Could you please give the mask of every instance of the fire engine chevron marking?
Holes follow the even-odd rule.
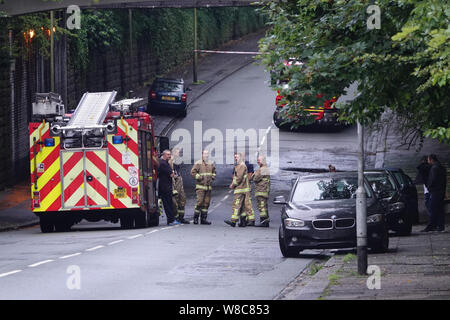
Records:
[[[41,206],[40,208],[35,210],[36,211],[55,211],[60,209],[61,205],[60,194],[61,196],[61,185],[59,182],[48,194],[48,195],[42,198],[41,202]]]
[[[34,142],[34,138],[36,138],[36,141],[39,141],[39,129],[42,128],[41,135],[41,139],[44,139],[49,137],[49,124],[50,123],[46,122],[44,127],[42,126],[42,122],[32,133],[30,133],[29,141],[29,145],[32,146],[33,146]]]
[[[128,202],[127,199],[115,199],[114,196],[111,191],[118,188],[118,186],[114,183],[113,179],[110,179],[109,184],[110,182],[110,194],[111,206],[109,207],[103,207],[106,208],[124,208],[128,206],[126,205],[131,205],[131,198]],[[98,168],[98,167],[93,165],[90,165],[90,169],[92,170],[92,173],[95,177],[103,173]],[[106,187],[107,186],[104,186],[100,184],[96,187],[101,189],[101,194],[105,194],[105,197],[107,192]],[[89,158],[87,161],[90,162]]]
[[[56,137],[55,138],[55,146],[53,147],[45,147],[41,149],[41,152],[38,152],[37,155],[36,162],[39,163],[45,163],[45,169],[59,157],[59,151],[60,139]],[[32,150],[30,153],[30,171],[33,175],[34,173],[34,155]]]

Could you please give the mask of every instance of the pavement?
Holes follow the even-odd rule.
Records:
[[[188,92],[188,113],[191,105],[198,99],[216,85],[228,77],[255,61],[252,55],[237,55],[227,54],[225,59],[223,54],[200,54],[198,61],[197,75],[198,80],[196,85],[193,82],[193,71],[192,64],[188,63],[181,65],[163,76],[167,77],[178,78],[183,78],[185,82],[192,90]],[[30,197],[29,180],[20,182],[13,187],[0,191],[0,231],[7,231],[35,225],[39,223],[39,219],[34,215],[30,209]],[[260,31],[247,35],[239,39],[230,41],[218,49],[225,51],[237,51],[254,52],[258,51],[258,40],[265,35],[265,29]],[[153,115],[155,127],[154,128],[156,135],[166,135],[175,124],[181,120],[169,115],[158,115]],[[148,99],[148,86],[143,86],[134,90],[134,96],[139,97],[144,97],[145,103]]]
[[[357,256],[356,250],[338,251],[327,261],[300,274],[277,298],[283,300],[446,300],[450,299],[450,222],[450,216],[447,215],[446,231],[422,233],[423,225],[414,226],[411,236],[390,236],[389,252],[382,254],[368,254],[368,275],[358,275]]]

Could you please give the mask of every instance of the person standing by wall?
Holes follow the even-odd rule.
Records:
[[[424,156],[421,158],[421,162],[420,164],[417,168],[417,174],[414,183],[417,184],[421,184],[423,185],[424,193],[424,202],[428,217],[430,218],[431,214],[430,199],[430,194],[428,189],[426,185],[428,181],[429,173],[431,166],[428,162],[428,156]]]
[[[208,210],[210,204],[212,188],[212,184],[216,177],[216,169],[213,163],[209,159],[209,150],[203,150],[202,155],[202,159],[198,160],[194,165],[191,170],[191,175],[196,181],[196,188],[197,201],[196,205],[194,209],[194,224],[198,224],[199,215],[201,224],[209,225],[212,223],[207,220]]]
[[[167,224],[171,226],[174,225],[181,224],[175,219],[172,199],[173,191],[173,181],[174,173],[168,161],[171,159],[171,150],[164,150],[161,159],[159,159],[159,164],[158,177],[159,181],[158,186],[158,194],[161,199],[163,203],[164,209],[167,219]]]
[[[436,155],[432,154],[428,156],[428,162],[431,166],[428,179],[427,185],[430,195],[430,203],[431,213],[428,225],[422,232],[437,231],[443,232],[445,229],[445,221],[444,202],[446,190],[446,184],[447,180],[446,173],[446,168],[444,168],[438,160]]]

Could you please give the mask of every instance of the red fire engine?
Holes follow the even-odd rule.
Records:
[[[33,105],[33,119],[29,126],[32,211],[39,217],[42,232],[64,231],[84,219],[91,221],[107,220],[116,223],[120,221],[122,228],[157,226],[159,222],[159,213],[155,187],[157,158],[152,118],[137,107],[142,99],[128,99],[115,102],[116,91],[108,92],[85,93],[73,114],[66,114],[59,96],[53,93],[37,94],[36,101]]]

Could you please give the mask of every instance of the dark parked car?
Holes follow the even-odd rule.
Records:
[[[147,113],[153,114],[160,111],[165,112],[176,113],[178,116],[185,117],[187,113],[187,95],[186,91],[190,91],[190,89],[185,87],[183,79],[178,79],[156,78],[149,91]]]
[[[294,184],[288,202],[281,196],[275,198],[274,203],[283,205],[281,212],[282,223],[279,230],[279,243],[282,254],[286,257],[296,257],[302,249],[328,249],[356,247],[356,192],[358,185],[357,172],[344,172],[342,173],[330,173],[306,176],[298,178]],[[365,186],[367,194],[367,225],[368,247],[377,252],[387,252],[389,245],[389,235],[384,210],[366,179]]]
[[[380,170],[370,170],[365,172],[366,177],[386,211],[386,216],[389,228],[401,235],[410,235],[417,211],[417,192],[414,185],[415,192],[411,192],[410,187],[406,182],[409,177],[405,175],[402,171],[394,171],[386,169],[382,169]],[[397,175],[401,177],[406,185],[403,185],[398,182]]]
[[[407,208],[413,218],[413,223],[419,223],[418,197],[417,189],[414,183],[410,177],[399,168],[383,168],[389,173],[394,176],[400,188],[400,192],[405,195],[406,198]]]

